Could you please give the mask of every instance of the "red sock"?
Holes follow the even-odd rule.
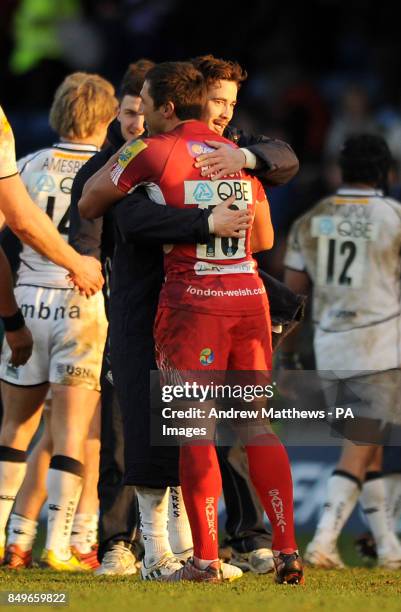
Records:
[[[200,559],[218,559],[218,501],[222,488],[220,471],[215,447],[211,444],[200,446],[183,446],[180,450],[180,479],[184,501],[190,523],[194,547],[194,556]]]
[[[258,445],[250,445],[246,447],[248,458],[250,476],[273,528],[273,539],[272,548],[279,551],[290,552],[297,549],[294,531],[293,504],[293,487],[289,459],[285,449],[275,434],[266,434],[256,439]]]

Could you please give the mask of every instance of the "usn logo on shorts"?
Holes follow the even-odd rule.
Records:
[[[72,364],[66,364],[58,363],[56,367],[57,373],[64,376],[66,379],[70,377],[83,378],[87,379],[93,378],[93,374],[91,370],[87,368],[76,366]]]
[[[200,355],[200,363],[205,366],[210,365],[214,362],[214,354],[211,348],[205,348],[201,350]]]

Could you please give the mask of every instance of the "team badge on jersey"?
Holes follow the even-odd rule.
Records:
[[[195,158],[203,154],[213,152],[215,149],[206,145],[205,143],[196,141],[188,141],[187,143],[187,147],[190,155]]]
[[[212,364],[214,360],[214,354],[211,348],[205,348],[201,350],[200,355],[200,362],[201,364],[206,366]]]
[[[124,169],[131,161],[133,159],[142,151],[147,148],[147,144],[141,140],[135,140],[124,148],[120,155],[118,159],[118,165]]]

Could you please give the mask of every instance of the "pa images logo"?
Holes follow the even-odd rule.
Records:
[[[200,355],[200,363],[205,366],[211,365],[214,361],[214,353],[211,348],[205,348],[201,350]]]

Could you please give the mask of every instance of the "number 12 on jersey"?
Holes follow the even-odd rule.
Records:
[[[318,284],[321,285],[331,286],[357,288],[362,286],[365,258],[361,255],[365,248],[365,244],[357,245],[354,240],[344,240],[321,238],[319,239],[318,272]]]
[[[367,254],[367,247],[369,240],[363,237],[343,236],[339,230],[339,223],[344,220],[333,217],[317,216],[312,219],[312,235],[318,239],[317,262],[317,284],[321,286],[340,287],[354,289],[358,289],[362,287],[365,281]]]

